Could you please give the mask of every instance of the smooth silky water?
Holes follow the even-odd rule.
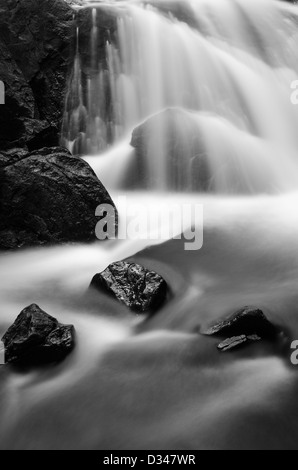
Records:
[[[298,78],[296,7],[272,0],[220,0],[157,1],[149,2],[91,2],[85,8],[90,9],[89,68],[86,74],[79,46],[81,31],[77,30],[77,44],[64,117],[62,144],[83,154],[115,199],[125,193],[129,205],[136,201],[181,203],[204,204],[204,244],[200,251],[184,251],[184,240],[169,240],[163,243],[141,240],[113,240],[91,244],[27,250],[1,255],[0,289],[1,311],[0,329],[2,334],[23,308],[33,302],[64,323],[74,323],[77,333],[77,346],[73,354],[60,365],[21,374],[0,367],[0,448],[51,449],[64,448],[147,449],[297,448],[297,415],[298,369],[290,365],[290,346],[280,352],[266,344],[257,344],[230,354],[218,354],[215,339],[197,334],[198,327],[249,303],[261,307],[272,320],[284,326],[291,338],[298,339],[298,108],[290,102],[291,82]],[[127,257],[159,272],[170,285],[169,301],[151,318],[132,316],[125,307],[104,295],[98,299],[85,295],[91,278],[110,263]],[[169,179],[167,170],[171,164],[162,120],[146,143],[145,162],[149,177],[140,184],[137,173],[131,178],[137,154],[129,144],[132,131],[138,124],[167,110],[178,118],[178,132],[184,147],[177,167],[186,169],[182,180],[173,170]],[[116,19],[116,36],[105,44],[106,64],[102,67],[98,64],[99,18],[104,13]],[[200,137],[199,157],[206,160],[208,178],[203,191],[199,191],[200,177],[190,163],[190,142],[195,131]]]

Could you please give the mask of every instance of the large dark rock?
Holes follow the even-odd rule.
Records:
[[[58,145],[64,104],[65,87],[72,57],[71,50],[75,27],[74,14],[73,9],[63,0],[0,0],[0,79],[5,83],[6,93],[6,104],[0,106],[0,148],[4,149],[19,146],[26,146],[30,151],[43,146]]]
[[[27,154],[0,155],[0,248],[5,249],[50,243],[78,242],[95,240],[95,228],[98,220],[95,216],[95,209],[100,204],[113,204],[110,196],[89,165],[82,159],[71,156],[67,150],[59,148],[47,148]]]
[[[217,322],[205,330],[201,331],[204,335],[216,335],[230,337],[245,335],[247,336],[254,335],[260,336],[262,338],[273,338],[277,336],[280,331],[278,328],[269,321],[261,310],[257,308],[248,306],[239,310],[226,319]]]
[[[127,306],[138,313],[143,313],[149,311],[155,311],[165,300],[167,292],[167,285],[164,279],[156,273],[147,269],[140,265],[123,261],[119,261],[110,265],[101,273],[96,274],[93,278],[90,287],[97,290],[110,293]]]
[[[55,362],[64,359],[69,352],[73,349],[75,342],[75,334],[73,325],[63,325],[58,323],[58,320],[49,315],[45,312],[36,304],[32,304],[23,310],[19,315],[13,324],[7,331],[2,339],[5,347],[5,362],[29,365],[47,362]]]
[[[164,183],[169,189],[184,190],[212,190],[212,185],[210,179],[210,173],[204,145],[204,140],[195,117],[191,114],[179,109],[170,108],[151,117],[133,130],[131,142],[131,146],[135,148],[136,159],[131,168],[129,185],[145,187],[154,187],[156,183],[154,173],[154,167],[158,168],[158,161],[165,162],[164,174],[166,175],[166,180]]]

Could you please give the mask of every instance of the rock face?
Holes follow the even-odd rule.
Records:
[[[108,193],[91,168],[86,162],[79,158],[71,156],[67,150],[59,148],[47,148],[27,154],[22,153],[18,154],[0,155],[0,248],[5,249],[17,248],[17,247],[68,242],[79,242],[95,240],[95,228],[98,220],[95,216],[95,209],[100,204],[114,204]]]
[[[108,71],[109,55],[106,50],[107,43],[117,44],[118,38],[117,30],[118,26],[117,10],[113,6],[109,8],[107,3],[103,8],[98,8],[99,4],[94,4],[95,8],[78,8],[76,14],[77,33],[74,66],[70,75],[70,79],[65,101],[65,111],[63,119],[62,136],[62,143],[67,146],[70,140],[73,144],[72,150],[74,154],[80,155],[100,152],[113,142],[113,133],[115,114],[113,99],[113,92]],[[102,93],[93,92],[90,100],[90,90],[99,90],[99,82]],[[96,31],[96,35],[92,37],[91,31]]]
[[[58,145],[64,102],[65,89],[68,73],[72,59],[71,48],[75,25],[74,21],[73,10],[64,0],[0,0],[0,79],[5,83],[6,103],[0,106],[0,148],[5,149],[24,146],[30,151],[45,146]]]
[[[73,325],[61,325],[58,320],[49,315],[45,312],[36,304],[32,304],[23,310],[2,338],[5,348],[5,362],[25,365],[29,365],[59,361],[65,358],[67,354],[71,352],[75,344],[75,333]]]
[[[164,279],[159,275],[153,271],[149,271],[140,265],[123,261],[119,261],[110,265],[101,273],[95,275],[92,280],[90,287],[100,291],[108,292],[114,296],[128,307],[138,313],[143,313],[149,311],[155,311],[165,300],[167,292],[167,285]]]
[[[278,328],[269,321],[261,310],[257,308],[248,306],[239,310],[225,320],[219,321],[202,332],[204,335],[216,335],[230,337],[244,335],[248,336],[251,335],[257,335],[263,338],[275,338],[279,332]]]
[[[130,184],[143,187],[154,187],[155,183],[154,168],[150,171],[151,165],[158,166],[157,161],[166,161],[166,167],[164,170],[167,179],[164,183],[169,189],[186,190],[210,190],[210,175],[202,137],[197,121],[191,114],[179,109],[170,108],[155,115],[150,118],[142,124],[134,129],[130,145],[136,149],[136,159],[134,166],[131,170],[131,180]]]

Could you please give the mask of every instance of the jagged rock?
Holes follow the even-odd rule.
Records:
[[[73,42],[75,28],[74,13],[72,7],[62,0],[0,0],[0,79],[5,83],[5,105],[0,105],[0,148],[5,149],[17,146],[26,147],[31,150],[46,146],[58,145],[64,104],[64,98],[67,79],[72,59],[71,51]]]
[[[216,335],[228,337],[247,335],[252,335],[256,334],[262,338],[273,338],[279,333],[279,329],[269,321],[261,310],[257,308],[248,306],[239,310],[225,320],[218,321],[207,329],[202,331],[203,334],[208,335]]]
[[[73,156],[65,149],[59,147],[42,149],[33,153],[9,156],[0,154],[0,249],[8,249],[27,246],[69,242],[79,242],[96,240],[95,230],[98,219],[95,215],[95,210],[98,205],[104,203],[114,205],[108,193],[91,168],[84,160]]]
[[[165,171],[167,181],[165,183],[169,189],[186,190],[198,190],[202,191],[211,189],[210,172],[204,144],[204,140],[202,136],[196,120],[191,114],[179,109],[173,108],[169,108],[151,117],[133,130],[131,141],[131,145],[135,150],[135,160],[131,163],[128,186],[154,187],[155,183],[154,169],[148,172],[148,165],[156,165],[156,161],[160,159],[164,161],[166,166]]]
[[[73,349],[74,345],[75,334],[75,330],[73,325],[63,325],[59,324],[59,326],[49,334],[44,343],[39,347],[39,351],[38,356],[41,357],[43,361],[47,362],[58,361],[62,359]]]
[[[102,272],[93,277],[90,287],[100,291],[105,291],[115,296],[119,301],[123,302],[126,306],[139,313],[156,310],[165,300],[167,292],[167,285],[164,279],[156,273],[147,269],[140,265],[123,261],[119,261],[110,265]]]
[[[222,342],[218,344],[217,348],[221,351],[224,352],[234,349],[238,348],[249,342],[251,342],[260,341],[261,339],[259,336],[255,335],[251,335],[247,336],[245,335],[242,335],[238,336],[234,336],[230,338],[228,338]]]
[[[38,305],[32,304],[24,309],[19,315],[14,323],[9,328],[2,339],[5,347],[5,363],[15,363],[25,365],[29,365],[47,362],[55,362],[61,360],[73,349],[75,341],[75,334],[73,325],[61,325],[58,320],[44,312]]]

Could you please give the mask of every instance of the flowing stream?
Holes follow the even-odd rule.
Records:
[[[169,205],[202,204],[204,211],[204,242],[201,250],[185,251],[183,240],[151,241],[149,232],[138,240],[111,240],[104,243],[24,250],[1,255],[0,290],[0,333],[4,332],[22,309],[33,302],[64,323],[74,323],[77,333],[77,346],[73,354],[58,366],[19,374],[0,366],[0,448],[33,449],[156,449],[297,448],[298,422],[298,369],[290,364],[291,350],[278,351],[266,342],[229,354],[218,354],[215,339],[198,335],[198,327],[249,303],[262,307],[270,319],[284,326],[292,339],[298,339],[298,108],[291,101],[291,83],[298,78],[298,11],[295,6],[272,0],[133,0],[129,1],[89,2],[76,10],[77,28],[74,49],[74,64],[67,95],[62,135],[63,144],[86,159],[114,198],[125,194],[128,207],[136,201],[158,208],[163,200]],[[161,274],[168,283],[171,292],[167,303],[152,318],[136,317],[112,299],[102,296],[99,300],[85,295],[91,278],[110,263],[125,258],[130,258]],[[130,146],[133,130],[148,121],[141,149]],[[120,224],[125,214],[120,209]]]

